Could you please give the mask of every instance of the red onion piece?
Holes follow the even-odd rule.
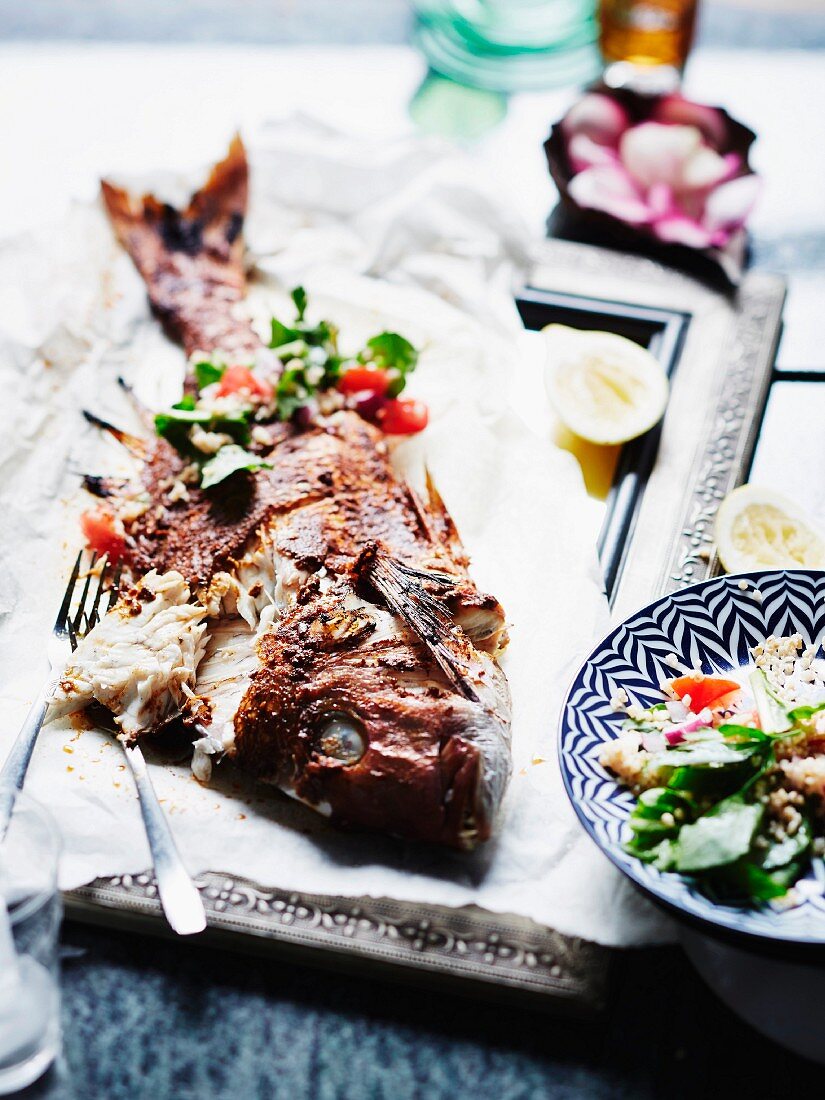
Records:
[[[319,407],[317,402],[314,398],[310,398],[306,403],[297,409],[294,416],[295,422],[301,429],[308,429],[314,426],[319,412]]]
[[[641,740],[642,748],[649,752],[654,753],[665,750],[666,744],[665,735],[660,731],[646,730],[641,733]]]
[[[384,395],[371,391],[363,391],[353,395],[351,399],[350,406],[365,419],[371,421],[375,420],[379,411],[386,401]]]
[[[684,742],[689,734],[707,727],[712,719],[712,713],[706,708],[697,715],[689,714],[687,720],[679,725],[664,729],[664,736],[669,745],[676,745]]]

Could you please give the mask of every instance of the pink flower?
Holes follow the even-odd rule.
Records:
[[[566,187],[577,206],[602,211],[632,226],[643,227],[660,241],[681,244],[693,249],[723,248],[745,222],[757,198],[760,182],[735,151],[724,151],[727,134],[727,116],[715,109],[674,95],[652,100],[647,116],[634,123],[624,105],[605,93],[588,93],[570,110],[561,125],[568,161],[573,174]]]

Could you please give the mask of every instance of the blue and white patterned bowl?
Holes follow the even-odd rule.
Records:
[[[718,929],[780,943],[825,945],[825,899],[813,869],[801,891],[806,900],[794,908],[778,911],[768,906],[748,908],[716,903],[697,890],[685,876],[662,872],[626,854],[621,845],[629,836],[627,821],[636,799],[597,762],[602,744],[619,734],[622,717],[611,708],[610,701],[620,687],[626,689],[631,701],[646,706],[663,699],[657,684],[675,674],[664,658],[673,653],[688,667],[701,667],[705,673],[723,673],[750,664],[749,648],[769,636],[800,633],[807,643],[821,644],[825,630],[825,571],[786,570],[737,574],[704,581],[655,601],[620,624],[594,650],[573,681],[561,713],[559,745],[561,767],[566,789],[583,826],[606,855],[643,890],[678,915],[715,925]]]

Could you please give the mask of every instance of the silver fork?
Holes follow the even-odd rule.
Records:
[[[93,554],[89,568],[81,575],[83,556],[82,550],[74,565],[47,648],[50,676],[33,703],[0,773],[0,840],[4,836],[13,810],[17,790],[23,785],[36,740],[45,718],[51,698],[69,659],[79,642],[99,621],[103,599],[107,595],[105,612],[113,606],[117,598],[120,570],[111,571],[108,561],[104,561],[100,569],[94,593],[90,596],[97,556]],[[140,746],[136,744],[123,746],[137,790],[140,807],[153,860],[159,898],[168,922],[174,931],[181,935],[197,933],[205,928],[206,922],[202,900],[184,866],[151,782]],[[75,596],[83,581],[76,610],[72,613]]]

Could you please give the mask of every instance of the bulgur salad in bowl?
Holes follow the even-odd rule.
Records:
[[[575,678],[562,709],[560,736],[561,767],[567,791],[582,824],[611,860],[650,895],[679,913],[734,931],[781,941],[825,943],[825,571],[782,570],[714,578],[661,598],[616,627],[589,657]]]

